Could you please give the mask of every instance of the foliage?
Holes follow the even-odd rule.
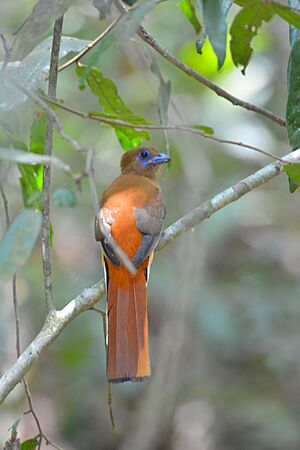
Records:
[[[286,112],[287,128],[289,140],[292,149],[296,149],[300,147],[300,96],[300,91],[299,78],[300,74],[299,70],[300,58],[300,44],[299,33],[292,29],[291,49],[288,67],[288,96],[286,108]],[[290,191],[294,193],[299,185],[300,187],[299,180],[289,174],[290,176],[289,181]]]
[[[294,192],[297,187],[300,186],[300,169],[299,165],[295,164],[291,164],[289,165],[284,165],[284,169],[290,180],[294,183],[295,187],[292,192]]]
[[[237,0],[234,2],[243,8],[236,16],[231,28],[230,31],[232,39],[231,42],[231,48],[234,64],[243,66],[243,72],[244,72],[250,60],[253,49],[251,47],[251,42],[257,34],[258,30],[261,26],[263,21],[268,22],[277,14],[283,19],[293,26],[300,28],[300,20],[299,16],[286,6],[275,3],[269,3],[262,0]]]
[[[135,114],[127,107],[121,97],[119,96],[117,88],[113,81],[103,76],[100,70],[94,67],[92,67],[87,78],[87,83],[93,93],[98,99],[100,105],[106,114],[99,112],[93,112],[92,114],[105,118],[121,120],[134,125],[142,125],[147,122],[141,117]],[[128,150],[135,147],[139,146],[143,139],[151,140],[150,134],[146,131],[133,128],[129,128],[113,125],[117,136],[124,150]],[[77,67],[76,70],[77,75],[81,78],[85,72],[85,67]]]
[[[200,32],[202,28],[200,24],[196,15],[196,12],[195,7],[192,1],[190,0],[181,0],[178,2],[178,6],[185,15],[194,28],[196,33]]]
[[[41,264],[38,241],[41,225],[43,169],[45,163],[51,163],[50,217],[56,232],[52,251],[55,304],[60,318],[61,308],[87,286],[95,284],[100,276],[99,250],[91,234],[94,211],[90,196],[101,193],[116,174],[120,152],[148,143],[170,152],[172,159],[170,175],[161,179],[168,202],[168,224],[263,164],[260,155],[220,143],[226,138],[249,141],[280,157],[287,152],[285,130],[249,111],[234,108],[220,96],[210,95],[202,85],[183,74],[181,61],[172,63],[172,52],[207,79],[207,84],[221,86],[233,95],[280,113],[287,92],[286,120],[290,148],[300,148],[300,93],[299,0],[289,0],[289,7],[273,0],[234,0],[126,1],[130,13],[123,12],[107,33],[73,66],[59,73],[57,100],[49,104],[59,121],[54,133],[53,156],[44,156],[46,116],[44,109],[28,98],[26,90],[39,96],[48,82],[54,20],[65,12],[66,16],[58,65],[85,49],[116,18],[112,0],[86,0],[82,3],[69,0],[29,0],[21,7],[4,0],[2,30],[16,31],[16,44],[7,48],[1,65],[0,102],[0,180],[7,195],[12,222],[8,230],[1,209],[0,278],[1,283],[0,326],[1,358],[5,367],[11,363],[15,340],[15,322],[8,281],[17,273],[21,328],[21,349],[26,347],[45,319],[41,280]],[[296,404],[299,400],[299,383],[295,377],[299,356],[299,237],[297,196],[290,196],[280,180],[223,209],[212,219],[161,254],[153,266],[153,286],[149,296],[155,382],[137,386],[124,385],[113,390],[115,414],[123,432],[117,443],[109,428],[106,414],[105,353],[98,314],[83,314],[67,328],[29,379],[38,410],[43,406],[45,416],[44,427],[53,424],[53,432],[71,448],[98,448],[101,433],[101,447],[111,449],[128,442],[128,448],[138,450],[149,441],[148,449],[178,446],[189,441],[196,449],[201,439],[208,449],[240,448],[244,450],[299,449],[300,441]],[[4,406],[5,423],[24,412],[24,398],[18,395]],[[284,170],[289,179],[292,192],[300,186],[299,164],[284,164]],[[291,34],[287,89],[284,77],[287,46],[280,43],[289,25]],[[154,34],[143,41],[134,35],[143,23]],[[22,441],[21,450],[35,449],[40,445],[38,437]],[[16,421],[20,437],[32,417],[26,414]],[[144,428],[136,425],[136,416],[154,432],[153,440],[144,437]],[[165,47],[158,57],[151,39]],[[7,441],[7,427],[0,431],[0,440]],[[183,131],[168,129],[168,124],[182,126]],[[53,386],[59,367],[60,381],[54,391]],[[101,128],[91,117],[103,120]]]
[[[10,110],[27,101],[27,96],[17,88],[12,81],[14,79],[25,87],[32,91],[37,91],[48,77],[50,64],[51,43],[52,39],[48,37],[39,44],[21,61],[9,62],[5,70],[7,76],[2,79],[0,90],[0,111],[5,111]],[[60,60],[74,52],[78,52],[85,48],[89,41],[66,36],[62,37],[60,49]]]
[[[39,440],[36,438],[32,438],[27,440],[21,443],[21,450],[33,450],[37,449],[39,444]]]
[[[97,63],[99,64],[100,60],[106,51],[112,48],[113,46],[121,44],[132,37],[148,12],[153,8],[159,0],[145,0],[127,14],[123,15],[115,26],[100,42],[89,59],[87,65],[82,73],[80,81],[80,86],[82,89],[93,66]]]

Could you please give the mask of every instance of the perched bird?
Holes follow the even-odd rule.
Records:
[[[140,147],[126,152],[121,159],[121,173],[112,183],[103,194],[99,213],[95,223],[95,239],[101,242],[103,254],[107,294],[107,339],[108,347],[107,370],[107,377],[110,382],[142,381],[151,375],[148,341],[147,292],[146,288],[154,250],[159,240],[166,211],[165,201],[159,184],[156,178],[160,165],[170,161],[170,157],[151,147]],[[113,242],[124,251],[126,255],[136,269],[132,274],[114,249]]]

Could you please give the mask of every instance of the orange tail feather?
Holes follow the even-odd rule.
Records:
[[[146,289],[146,280],[143,270],[139,270],[134,277],[129,274],[126,269],[121,269],[113,268],[109,271],[108,294],[108,350],[107,377],[110,382],[138,381],[142,381],[151,375],[148,342],[147,292]]]

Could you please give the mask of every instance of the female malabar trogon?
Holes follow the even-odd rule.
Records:
[[[96,239],[101,242],[106,283],[107,295],[107,341],[108,345],[107,366],[107,377],[109,382],[142,381],[151,375],[148,341],[147,292],[147,283],[154,250],[161,235],[163,222],[166,212],[165,201],[156,177],[161,165],[170,161],[169,155],[160,152],[156,149],[151,147],[140,147],[126,152],[121,159],[121,173],[106,190],[103,194],[99,213],[96,219],[95,231]],[[135,274],[131,273],[116,252],[112,241],[123,250],[136,269]]]

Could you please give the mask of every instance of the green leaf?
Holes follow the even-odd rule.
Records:
[[[37,210],[41,211],[42,207],[41,199],[42,201],[41,192],[42,189],[39,184],[38,179],[34,167],[29,165],[24,164],[24,165],[19,164],[18,167],[21,174],[19,181],[21,186],[24,206],[27,208],[35,207]]]
[[[300,31],[296,27],[290,26],[290,42],[291,46],[298,40],[299,40],[300,35]],[[298,8],[300,7],[300,3],[299,0],[288,0],[288,3],[290,7]]]
[[[298,14],[292,10],[287,6],[276,2],[273,2],[275,3],[270,5],[270,6],[273,10],[276,13],[284,20],[290,24],[291,25],[297,28],[300,28],[300,18],[299,14]],[[299,7],[299,2],[298,4],[298,9]]]
[[[177,5],[187,18],[191,24],[194,28],[196,33],[198,34],[201,30],[202,27],[197,18],[194,6],[191,0],[180,0]]]
[[[287,6],[276,1],[269,3],[265,0],[235,0],[235,3],[244,8],[236,15],[230,31],[231,35],[231,49],[233,60],[236,66],[241,65],[243,66],[243,74],[250,60],[253,50],[251,47],[251,41],[256,35],[263,22],[269,22],[274,16],[276,14],[291,25],[300,29],[300,16]]]
[[[44,149],[46,126],[46,114],[44,110],[36,109],[34,113],[34,117],[31,128],[30,137],[30,143],[29,148],[31,152],[39,154],[44,154]],[[35,174],[37,190],[42,191],[43,183],[43,166],[40,164],[33,166],[33,168]]]
[[[222,0],[198,0],[197,6],[201,11],[203,15],[203,21],[206,33],[217,57],[218,61],[218,68],[220,69],[223,65],[226,55],[226,47],[227,25],[225,17],[226,13],[224,3]]]
[[[40,154],[44,154],[45,133],[46,129],[46,114],[44,110],[37,109],[34,113],[34,117],[31,128],[30,135],[30,145],[29,147],[31,152]]]
[[[236,15],[230,30],[231,38],[231,50],[233,61],[236,66],[242,65],[243,67],[242,73],[245,73],[245,70],[250,60],[253,50],[251,46],[252,39],[256,36],[259,28],[262,25],[263,21],[267,22],[271,20],[275,14],[270,5],[265,4],[260,0],[239,0],[235,2],[244,8]]]
[[[99,43],[94,49],[92,56],[89,59],[87,65],[81,73],[80,84],[80,88],[83,89],[87,80],[89,74],[92,68],[100,59],[106,51],[115,45],[122,44],[128,39],[132,37],[148,13],[160,0],[143,0],[138,6],[133,8],[127,13],[123,15],[116,25]]]
[[[290,182],[290,191],[293,193],[300,185],[300,165],[296,164],[287,164],[285,165],[284,166],[284,170],[287,175],[288,175]]]
[[[31,438],[21,443],[21,450],[34,450],[38,447],[39,443],[39,442],[38,438]]]
[[[288,95],[286,111],[287,128],[289,140],[293,150],[300,147],[300,41],[296,41],[292,47],[291,50],[288,67]]]
[[[25,210],[19,215],[10,226],[0,245],[0,280],[5,281],[12,277],[16,272],[20,270],[27,260],[33,249],[40,232],[41,224],[41,218],[40,214],[32,210]]]
[[[33,207],[41,211],[41,194],[43,178],[42,175],[43,170],[43,166],[38,164],[33,166],[26,164],[18,164],[18,168],[21,174],[19,180],[22,191],[23,201],[25,207],[29,208]],[[9,152],[13,149],[21,149],[26,152],[29,152],[26,144],[13,136],[8,128],[3,123],[0,129],[0,146],[6,147],[10,147]]]
[[[100,70],[94,67],[92,67],[87,78],[87,83],[93,93],[98,99],[100,105],[107,115],[100,112],[95,112],[90,114],[101,116],[112,119],[125,121],[134,125],[139,124],[146,124],[146,121],[141,117],[133,113],[126,105],[120,96],[119,96],[117,88],[113,81],[103,76]],[[117,136],[124,150],[128,150],[136,147],[140,145],[143,139],[151,140],[150,134],[144,130],[138,130],[134,128],[128,128],[116,125],[109,125],[114,128]],[[84,67],[77,67],[76,70],[78,77],[82,77],[85,69]]]
[[[288,87],[288,96],[286,108],[286,117],[288,136],[291,147],[294,150],[300,147],[300,40],[299,31],[291,26],[290,31],[291,50],[289,59],[287,79]],[[289,177],[289,188],[291,193],[295,192],[297,188],[300,184],[296,178],[291,174]],[[290,2],[294,7],[294,2]],[[289,165],[289,169],[293,167]]]
[[[67,188],[61,188],[55,190],[52,195],[52,199],[55,206],[62,207],[72,207],[76,206],[76,197],[73,191]]]
[[[210,127],[202,125],[195,125],[192,127],[198,129],[202,131],[206,134],[209,135],[213,135],[214,133],[214,129]]]

